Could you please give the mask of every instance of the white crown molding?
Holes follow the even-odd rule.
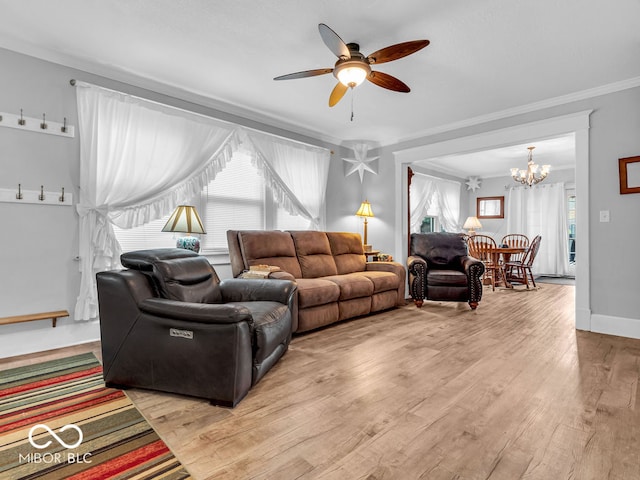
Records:
[[[98,63],[93,59],[80,59],[35,45],[5,37],[0,34],[0,48],[30,56],[53,63],[128,84],[216,110],[228,114],[305,136],[336,145],[342,144],[345,140],[289,122],[283,117],[262,111],[231,103],[220,98],[212,97],[201,92],[191,91],[174,84],[169,84],[109,65]],[[395,139],[379,145],[381,147],[392,146],[437,134],[472,126],[590,98],[640,86],[640,76],[629,79],[561,96],[455,122],[426,129],[414,135]]]
[[[55,52],[36,46],[8,41],[0,36],[0,47],[13,52],[29,56],[65,67],[100,76],[111,80],[128,84],[135,87],[144,89],[215,110],[224,113],[291,132],[335,145],[340,145],[344,140],[310,129],[306,129],[298,124],[291,123],[284,118],[254,109],[249,109],[243,106],[231,103],[222,99],[195,91],[187,90],[180,86],[159,81],[155,79],[141,76],[132,72],[120,69],[115,66],[97,63],[93,60],[75,58],[60,52]]]
[[[512,108],[491,113],[444,125],[423,130],[419,133],[381,146],[390,146],[446,132],[468,127],[532,112],[591,98],[633,88],[640,86],[640,76],[629,79],[561,96]]]

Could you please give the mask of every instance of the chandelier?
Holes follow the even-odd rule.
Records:
[[[528,165],[527,170],[522,170],[518,168],[511,168],[511,176],[515,181],[527,186],[530,187],[544,180],[547,176],[550,170],[550,165],[543,165],[541,170],[539,172],[539,166],[533,162],[533,153],[534,146],[530,146],[528,155]]]

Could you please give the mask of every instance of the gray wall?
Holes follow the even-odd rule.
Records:
[[[640,237],[640,194],[619,195],[618,158],[640,155],[640,87],[628,89],[533,112],[422,138],[380,149],[380,172],[378,176],[365,178],[364,189],[370,200],[387,205],[395,201],[394,191],[403,187],[395,184],[392,152],[474,135],[587,110],[593,110],[590,119],[589,144],[589,193],[590,283],[591,312],[598,317],[598,322],[610,323],[623,334],[640,338],[640,311],[634,301],[640,287],[640,283],[636,273],[640,263],[629,246],[635,239]],[[395,218],[393,209],[385,208],[378,213],[375,243],[393,252]],[[599,223],[600,210],[610,210],[610,223]],[[333,198],[333,205],[350,202],[350,197]],[[328,217],[332,218],[333,210],[328,210]]]
[[[507,232],[508,192],[508,187],[517,185],[510,176],[506,175],[502,177],[495,177],[482,179],[480,188],[475,191],[469,191],[468,205],[467,205],[470,215],[476,215],[476,202],[478,197],[483,197],[504,196],[504,207],[505,219],[480,219],[483,228],[477,232],[492,236],[497,242],[508,233],[519,233],[517,232]],[[575,183],[575,169],[569,169],[557,170],[553,169],[544,183],[553,183],[564,182],[570,184]]]
[[[617,158],[640,155],[640,88],[635,88],[467,128],[426,137],[390,147],[383,147],[369,155],[380,155],[377,176],[366,172],[362,185],[357,174],[345,178],[342,156],[352,156],[348,150],[191,103],[0,49],[0,104],[3,111],[18,113],[21,107],[27,116],[38,117],[44,112],[51,121],[61,121],[64,116],[77,127],[75,92],[68,79],[76,78],[231,121],[239,124],[333,149],[327,193],[327,230],[362,231],[362,223],[354,214],[363,198],[369,198],[376,216],[369,224],[369,242],[382,251],[394,253],[396,188],[393,151],[443,141],[593,108],[590,135],[590,196],[589,200],[591,283],[591,311],[605,319],[640,320],[640,314],[634,301],[639,285],[636,272],[639,262],[628,246],[640,235],[640,195],[619,195]],[[78,222],[75,208],[39,205],[20,205],[0,202],[3,234],[0,238],[0,261],[3,271],[0,287],[0,316],[4,316],[66,308],[73,314],[79,283],[78,264],[74,259],[78,249]],[[15,188],[19,182],[27,189],[36,189],[43,184],[48,191],[64,186],[77,199],[79,178],[79,140],[28,132],[0,127],[0,188]],[[99,338],[97,325],[63,319],[55,330],[45,321],[16,325],[0,326],[0,357],[78,343]],[[610,223],[599,223],[599,210],[610,210]]]
[[[0,188],[16,188],[19,182],[25,190],[38,190],[42,184],[46,190],[58,191],[61,187],[74,196],[74,206],[35,205],[0,202],[0,219],[3,225],[0,240],[0,263],[3,273],[0,277],[0,317],[67,309],[72,316],[79,290],[78,233],[78,217],[75,206],[78,200],[79,170],[79,142],[75,88],[68,82],[73,78],[136,95],[278,135],[336,150],[336,146],[199,105],[9,51],[0,48],[0,110],[17,115],[22,108],[25,116],[40,118],[43,112],[48,120],[62,122],[64,117],[77,128],[75,138],[70,138],[0,127]],[[54,348],[99,339],[98,322],[77,322],[70,318],[59,319],[57,328],[53,329],[50,320],[0,326],[0,357]],[[215,266],[221,277],[231,276],[227,265]],[[342,160],[335,161],[335,154],[331,161],[341,167]]]

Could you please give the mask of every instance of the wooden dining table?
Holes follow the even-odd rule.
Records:
[[[505,273],[503,266],[509,261],[512,254],[520,253],[524,253],[527,249],[524,247],[505,247],[499,246],[487,249],[490,253],[493,264],[500,266],[500,270],[503,283],[506,288],[513,288],[513,286],[508,280]]]

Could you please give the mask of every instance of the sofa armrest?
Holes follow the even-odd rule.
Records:
[[[480,278],[485,271],[485,267],[483,262],[471,256],[464,256],[460,258],[462,267],[467,275],[468,276],[472,276],[475,278]]]
[[[291,273],[284,271],[276,271],[270,273],[268,278],[271,279],[289,280],[295,282],[295,278]]]
[[[397,262],[391,261],[378,261],[374,262],[367,262],[365,265],[365,271],[384,271],[394,273],[400,277],[404,281],[406,273],[405,267],[401,264]]]
[[[427,263],[425,259],[421,257],[416,255],[412,255],[407,258],[407,267],[410,273],[416,274],[418,270],[422,271],[426,271],[427,267]]]
[[[212,304],[184,302],[160,298],[150,298],[140,302],[139,307],[142,312],[161,317],[184,321],[214,324],[232,324],[246,321],[252,323],[253,320],[251,312],[246,307],[237,305],[227,304]]]
[[[221,290],[223,302],[264,301],[275,301],[289,306],[295,291],[297,287],[295,283],[288,280],[268,279],[225,279],[219,285]]]

